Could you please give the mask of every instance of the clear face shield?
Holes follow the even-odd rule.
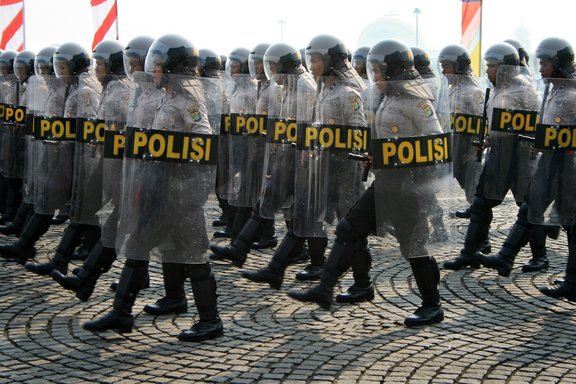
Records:
[[[53,62],[54,68],[54,72],[57,78],[64,79],[65,79],[72,75],[70,68],[69,61],[67,58],[61,57],[55,57]]]
[[[20,82],[24,82],[28,79],[28,75],[26,63],[22,62],[15,61],[14,64],[14,73],[16,77]]]
[[[272,61],[265,61],[264,64],[264,72],[266,76],[266,78],[270,81],[274,81],[281,86],[282,82],[282,77],[279,73],[280,68],[280,64],[276,62]]]
[[[229,58],[226,62],[225,71],[228,76],[233,76],[237,75],[241,73],[241,62],[237,60]]]
[[[252,78],[258,79],[260,80],[265,78],[265,74],[264,65],[262,58],[258,57],[254,57],[253,55],[250,55],[248,62],[249,71]]]
[[[34,67],[36,76],[50,75],[53,74],[53,68],[51,60],[51,58],[45,57],[36,57],[34,64]]]
[[[127,75],[133,81],[133,72],[144,72],[144,61],[140,56],[136,55],[124,54],[123,59],[124,68]]]
[[[109,69],[109,61],[106,59],[102,57],[95,56],[92,60],[92,66],[93,70],[96,75],[98,81],[102,83],[105,80],[106,76],[109,72],[108,67]]]

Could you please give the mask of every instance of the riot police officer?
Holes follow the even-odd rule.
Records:
[[[250,75],[250,70],[248,61],[251,50],[238,46],[228,56],[225,63],[225,82],[228,101],[226,110],[222,111],[227,119],[231,113],[254,113],[256,105],[256,83]],[[234,235],[233,226],[238,208],[230,203],[230,199],[234,197],[234,188],[233,184],[234,168],[240,164],[235,163],[233,157],[235,152],[232,141],[241,139],[233,137],[226,126],[222,127],[225,131],[220,140],[217,177],[217,193],[223,212],[226,217],[226,225],[223,230],[217,231],[212,235],[216,238],[230,238],[235,236],[242,226],[240,217]]]
[[[124,48],[122,58],[118,54],[117,48],[104,50],[104,46],[95,48],[94,59],[104,64],[108,69],[106,73],[108,79],[106,88],[108,96],[103,98],[100,112],[106,128],[103,155],[102,206],[107,206],[106,211],[110,214],[101,214],[102,231],[100,239],[80,269],[75,275],[67,276],[58,270],[52,271],[52,277],[65,288],[74,291],[80,300],[85,301],[90,297],[100,276],[108,271],[117,257],[115,248],[117,225],[120,213],[121,187],[118,182],[122,175],[122,152],[113,144],[125,140],[125,130],[124,123],[133,124],[135,118],[143,119],[147,114],[145,110],[138,110],[128,116],[128,101],[133,84],[128,80],[136,81],[136,76],[142,75],[146,54],[154,39],[146,36],[139,36],[129,41]],[[148,99],[159,100],[161,91],[154,92],[147,89],[140,92],[146,95],[155,94]],[[153,114],[157,103],[153,102],[149,114]],[[124,73],[117,68],[120,63],[123,67]]]
[[[35,175],[34,214],[23,229],[17,242],[0,245],[0,251],[4,257],[15,258],[23,263],[35,253],[34,244],[49,228],[56,209],[61,208],[68,203],[71,196],[75,136],[71,128],[67,134],[62,134],[49,130],[35,130],[34,134],[36,139],[45,143],[39,159],[39,168]],[[53,60],[55,76],[44,75],[49,91],[41,112],[43,121],[47,126],[54,127],[54,124],[67,127],[75,123],[79,100],[86,111],[92,110],[94,114],[97,107],[98,92],[88,87],[80,87],[80,79],[89,79],[90,55],[84,48],[73,42],[61,44],[54,53]],[[30,264],[30,268],[35,268],[37,264]],[[50,272],[53,268],[48,268],[46,273]]]
[[[452,44],[443,48],[438,55],[438,61],[441,72],[448,80],[449,95],[452,113],[465,113],[482,116],[482,111],[484,96],[479,83],[473,76],[470,56],[465,47],[457,44]],[[472,205],[481,169],[481,163],[477,161],[477,147],[471,144],[477,137],[473,135],[466,136],[457,131],[453,136],[454,175],[460,186],[464,191],[467,202]],[[470,218],[471,207],[461,210],[454,211],[453,215],[458,218]],[[460,98],[465,96],[465,102]]]
[[[370,48],[364,46],[356,49],[352,57],[352,65],[356,71],[363,79],[367,80],[368,78],[366,70],[366,59]]]
[[[414,58],[414,64],[415,68],[420,74],[424,78],[430,78],[436,76],[433,71],[431,67],[431,63],[430,56],[425,50],[420,47],[411,47],[411,51],[413,52]]]
[[[576,301],[576,264],[574,256],[574,220],[576,213],[576,207],[574,198],[576,161],[573,152],[553,145],[543,145],[538,138],[538,131],[542,128],[555,132],[563,126],[572,126],[576,121],[574,114],[576,90],[576,69],[574,63],[574,51],[570,43],[563,39],[552,37],[543,40],[536,49],[536,56],[540,62],[540,71],[545,86],[545,90],[542,108],[540,112],[542,125],[537,126],[535,146],[541,153],[524,201],[520,207],[515,224],[512,227],[500,251],[495,255],[490,257],[479,254],[479,258],[484,266],[495,269],[503,276],[509,276],[516,256],[522,247],[530,241],[533,259],[522,268],[525,272],[527,266],[535,270],[541,269],[548,264],[545,254],[546,229],[555,228],[550,226],[562,225],[567,230],[569,255],[566,267],[566,277],[564,281],[555,283],[550,287],[541,287],[540,291],[550,297],[566,297]],[[533,239],[545,239],[540,241],[540,254],[534,252]]]
[[[526,68],[520,66],[519,56],[515,48],[508,43],[497,43],[489,48],[484,55],[487,65],[486,72],[490,81],[495,87],[489,101],[489,108],[490,131],[488,140],[489,152],[481,173],[471,211],[471,216],[464,242],[464,246],[459,256],[444,263],[444,268],[458,270],[467,267],[478,268],[481,262],[475,254],[487,238],[492,217],[492,209],[503,201],[507,193],[511,191],[518,206],[522,204],[536,160],[531,153],[529,143],[520,139],[518,133],[530,134],[530,127],[526,124],[520,127],[505,126],[501,120],[505,113],[528,114],[536,115],[539,103],[533,78]],[[544,262],[546,253],[545,244],[546,234],[543,227],[541,231],[533,233],[530,240],[533,256]]]
[[[373,161],[375,168],[375,181],[336,226],[336,239],[322,273],[320,284],[303,291],[291,291],[287,294],[296,300],[316,303],[327,309],[331,306],[334,286],[350,266],[358,243],[362,244],[368,235],[381,232],[383,223],[392,222],[402,255],[409,260],[423,302],[413,315],[404,319],[407,326],[437,323],[444,319],[438,288],[439,272],[435,259],[427,254],[426,243],[428,237],[426,204],[432,191],[428,185],[437,181],[432,172],[436,165],[403,164],[392,160],[389,167],[385,167],[384,156],[374,155]],[[368,72],[371,82],[385,94],[376,114],[373,132],[373,149],[379,147],[374,140],[383,139],[390,143],[401,143],[404,137],[426,137],[432,135],[444,135],[431,103],[434,94],[414,68],[413,54],[405,44],[396,40],[385,40],[373,46],[368,55]]]
[[[76,248],[82,240],[89,250],[93,249],[100,237],[101,233],[97,212],[102,208],[102,199],[104,125],[123,127],[126,117],[126,108],[121,106],[127,102],[127,89],[122,55],[123,47],[117,40],[104,40],[97,45],[92,53],[92,58],[94,65],[94,75],[85,74],[78,79],[79,103],[76,113],[77,119],[72,195],[70,201],[70,222],[67,226],[53,258],[47,262],[37,264],[29,263],[25,265],[28,270],[41,275],[51,275],[54,270],[58,270],[63,276],[67,273],[68,265]],[[90,98],[94,99],[87,103]]]
[[[26,140],[26,124],[29,117],[29,111],[28,104],[33,101],[33,96],[28,94],[36,87],[28,87],[29,81],[34,74],[34,66],[35,54],[27,49],[15,55],[13,64],[16,81],[12,90],[12,103],[5,106],[5,116],[3,137],[0,141],[2,145],[1,151],[2,155],[1,163],[2,173],[6,178],[7,185],[6,214],[15,218],[4,226],[0,226],[0,233],[7,234],[19,234],[29,212],[29,205],[23,202],[23,189],[26,172],[27,157],[25,152],[29,150]],[[9,119],[7,115],[8,110],[14,111],[18,110],[25,111],[23,119],[15,118],[16,114],[12,113]]]
[[[0,207],[1,209],[0,224],[4,224],[13,220],[20,204],[21,196],[20,186],[21,180],[13,177],[12,163],[12,156],[10,156],[12,141],[14,122],[5,120],[6,116],[2,116],[0,131],[0,145],[2,156],[0,159]],[[0,102],[7,108],[13,111],[20,99],[20,84],[14,72],[14,62],[18,53],[13,51],[6,51],[0,55]]]
[[[87,322],[83,325],[85,329],[98,332],[112,329],[122,332],[131,332],[134,325],[132,306],[146,278],[150,256],[158,254],[161,258],[164,266],[169,263],[186,278],[190,279],[200,320],[188,330],[181,332],[177,338],[184,341],[199,341],[220,336],[223,332],[223,326],[217,310],[216,282],[206,256],[208,240],[205,228],[203,206],[213,185],[214,174],[212,169],[215,154],[205,146],[202,158],[188,152],[185,145],[180,147],[183,152],[180,161],[168,161],[165,154],[150,151],[138,145],[134,137],[144,140],[159,132],[183,143],[192,140],[198,145],[206,144],[214,139],[209,123],[202,82],[197,78],[198,50],[187,40],[177,35],[164,35],[153,42],[146,57],[145,69],[155,86],[165,91],[157,107],[151,129],[128,127],[123,173],[122,199],[131,209],[122,210],[117,240],[120,252],[127,257],[116,292],[112,311],[98,319]],[[198,160],[192,162],[188,161],[189,154]]]
[[[234,170],[229,179],[229,203],[237,208],[232,228],[232,241],[236,238],[250,217],[254,206],[260,194],[263,177],[264,149],[266,138],[265,123],[268,112],[270,89],[270,83],[265,74],[263,58],[270,44],[266,43],[260,43],[250,53],[248,57],[249,79],[240,74],[234,75],[233,80],[236,84],[235,90],[230,97],[230,112],[231,122],[230,133],[231,147],[229,169]],[[259,240],[251,244],[251,248],[258,249],[275,247],[277,243],[273,218],[267,218],[260,223],[258,236]],[[240,127],[240,121],[252,117],[263,123],[260,129],[248,131]],[[255,81],[256,86],[255,93],[252,87]],[[256,105],[251,107],[254,100]]]
[[[330,193],[336,193],[336,212],[340,218],[344,209],[354,203],[362,189],[360,176],[353,171],[358,164],[342,159],[342,152],[322,151],[303,147],[296,152],[294,183],[294,205],[291,209],[289,230],[267,267],[256,271],[246,271],[241,275],[253,281],[267,283],[273,288],[280,288],[293,251],[307,239],[310,263],[305,269],[297,274],[296,278],[303,281],[314,280],[319,278],[325,258],[324,253],[328,242],[321,224],[325,219],[320,212],[330,201],[325,190],[310,194],[311,190],[317,187],[330,189]],[[312,83],[308,75],[298,80],[297,99],[297,120],[303,127],[309,123],[313,130],[327,124],[354,127],[360,129],[365,127],[366,123],[360,95],[364,82],[351,66],[347,59],[347,51],[340,39],[327,35],[321,35],[313,38],[306,50],[307,59],[313,76],[317,76],[316,84]],[[286,47],[274,47],[285,50],[284,54],[277,52],[270,52],[270,60],[282,58],[293,58],[296,53],[294,49],[286,51]],[[309,201],[309,206],[301,198],[306,195],[325,196],[317,201]],[[310,184],[304,181],[308,171],[310,178],[317,181]],[[299,135],[306,136],[300,128],[296,134],[297,143]],[[329,184],[332,177],[338,180],[333,184]],[[299,188],[302,196],[297,196]],[[276,67],[284,68],[283,64]],[[368,281],[367,288],[372,284]]]

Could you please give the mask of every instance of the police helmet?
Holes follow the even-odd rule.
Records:
[[[153,37],[145,36],[138,36],[129,41],[127,45],[124,47],[123,56],[123,63],[124,69],[128,77],[132,78],[133,71],[144,71],[146,56],[150,47],[154,41]]]
[[[295,74],[297,68],[301,66],[302,62],[301,56],[299,51],[290,45],[283,43],[277,43],[270,46],[267,50],[264,56],[264,69],[267,77],[270,81],[275,74]]]
[[[564,77],[571,77],[574,72],[574,50],[570,43],[562,38],[552,37],[543,40],[538,46],[536,50],[536,57],[541,60],[546,59],[552,60],[554,68],[553,77],[563,78]]]
[[[466,75],[472,73],[471,63],[471,59],[469,54],[466,48],[461,45],[453,44],[445,47],[441,50],[438,56],[438,63],[444,63],[451,64],[454,69],[454,73],[460,75]]]
[[[413,54],[414,60],[414,65],[415,69],[419,72],[421,76],[427,78],[434,77],[435,75],[430,66],[431,64],[431,60],[429,54],[423,49],[419,47],[410,47]]]
[[[221,59],[221,55],[219,55],[215,52],[209,49],[199,49],[199,67],[201,76],[208,77],[216,77],[218,72],[221,68],[222,64]]]
[[[17,54],[17,52],[13,51],[4,51],[0,56],[0,75],[4,75],[13,74],[14,70],[13,65],[14,67],[14,60]]]
[[[394,39],[388,39],[378,43],[371,48],[367,57],[367,70],[370,81],[374,82],[375,70],[377,66],[385,80],[392,80],[404,78],[403,75],[414,67],[414,58],[411,49],[401,41]]]
[[[105,66],[108,74],[115,74],[120,75],[125,74],[124,67],[123,54],[124,48],[122,44],[116,40],[105,40],[96,45],[92,54],[92,58],[96,61],[104,61]]]
[[[368,47],[361,47],[357,49],[356,50],[352,57],[352,65],[357,71],[358,73],[358,69],[361,68],[361,70],[358,74],[365,73],[366,61],[370,48]]]
[[[44,75],[54,75],[53,56],[59,46],[54,45],[43,48],[36,54],[34,62],[34,71],[37,76]]]
[[[239,70],[236,74],[249,74],[249,70],[248,59],[250,54],[250,50],[243,48],[235,48],[228,56],[226,62],[225,70],[228,75],[232,75],[232,66],[239,66]]]
[[[14,60],[14,72],[19,81],[27,81],[28,77],[34,74],[34,67],[35,53],[28,50],[24,50],[17,54]]]
[[[513,46],[517,51],[518,52],[520,61],[520,65],[524,66],[528,66],[529,60],[529,56],[528,54],[521,44],[521,43],[516,40],[512,39],[507,39],[503,41]]]
[[[493,62],[499,65],[504,65],[519,66],[520,64],[519,55],[516,49],[511,44],[505,43],[497,43],[488,48],[484,55],[484,59],[488,62]]]
[[[69,69],[70,75],[78,75],[89,69],[91,63],[90,55],[88,51],[77,43],[72,42],[68,42],[59,46],[55,52],[53,57],[54,71],[57,77],[61,77],[63,75],[62,71],[63,69],[62,64],[66,65]]]
[[[167,34],[155,40],[150,47],[145,62],[145,70],[148,74],[153,72],[154,67],[158,65],[162,67],[162,72],[166,74],[189,74],[193,75],[197,74],[198,58],[198,49],[189,41],[185,38],[181,36],[173,34]]]
[[[305,50],[307,68],[310,68],[311,63],[310,61],[312,56],[318,55],[322,57],[324,65],[324,69],[322,75],[326,75],[330,73],[332,69],[345,60],[348,56],[348,51],[343,42],[335,37],[330,35],[319,35],[312,39]]]
[[[263,43],[257,45],[250,53],[248,59],[249,71],[252,77],[256,78],[261,79],[265,77],[265,73],[257,73],[256,63],[259,62],[263,64],[264,54],[265,56],[266,51],[271,45],[267,43]],[[262,70],[263,72],[263,67]]]

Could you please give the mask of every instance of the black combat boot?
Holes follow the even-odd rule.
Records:
[[[321,279],[319,284],[309,289],[302,291],[289,291],[287,295],[299,301],[316,303],[324,309],[329,310],[332,304],[334,287],[339,279],[347,270],[351,264],[351,257],[354,252],[355,244],[348,244],[337,238],[334,242],[329,257],[325,263],[321,275]]]
[[[164,315],[173,313],[178,314],[187,312],[188,308],[187,300],[184,288],[187,275],[187,266],[183,264],[163,262],[162,265],[162,269],[165,292],[165,296],[157,301],[153,304],[148,304],[142,309],[147,313],[151,315]]]
[[[5,210],[0,219],[0,224],[6,224],[10,222],[14,221],[22,201],[22,194],[21,190],[22,184],[22,179],[10,178],[6,178],[6,205]]]
[[[14,259],[21,264],[25,264],[26,260],[33,257],[35,253],[34,245],[43,234],[49,229],[50,225],[51,215],[46,215],[34,214],[27,223],[18,240],[18,241],[12,243],[0,245],[0,254],[2,257]]]
[[[303,238],[295,236],[292,232],[288,232],[285,236],[280,245],[276,250],[272,258],[267,267],[254,271],[243,271],[241,275],[245,278],[258,283],[268,283],[271,288],[280,289],[282,284],[285,271],[290,263],[291,257],[295,249],[299,248],[304,241]]]
[[[564,280],[557,280],[550,286],[543,287],[539,288],[540,292],[547,296],[554,298],[565,298],[570,301],[576,302],[576,236],[574,236],[574,227],[570,227],[567,231],[569,253],[565,271],[565,275]]]
[[[505,241],[501,250],[494,256],[488,256],[479,251],[476,255],[478,259],[485,267],[497,270],[497,271],[500,276],[508,277],[512,270],[515,258],[523,246],[526,245],[530,236],[530,229],[524,223],[516,222],[511,229]]]
[[[67,274],[67,271],[70,258],[75,249],[79,244],[81,239],[82,233],[81,225],[77,223],[71,222],[66,228],[52,259],[42,263],[29,262],[25,264],[25,269],[31,272],[41,275],[51,275],[52,271],[56,269],[60,271],[63,274]]]
[[[225,246],[211,245],[210,248],[213,253],[211,256],[211,260],[230,260],[236,267],[241,267],[244,263],[250,250],[250,247],[254,240],[261,224],[261,219],[259,216],[253,215],[246,223],[236,238],[232,242],[230,245]]]
[[[134,321],[132,314],[132,308],[138,293],[148,273],[148,261],[127,259],[124,267],[121,273],[120,280],[116,292],[112,310],[98,319],[89,321],[83,324],[83,328],[89,331],[98,332],[109,330],[114,330],[120,333],[129,333],[133,331]]]
[[[223,324],[218,312],[217,305],[217,285],[214,277],[211,273],[208,279],[191,282],[195,303],[198,313],[199,321],[193,325],[189,330],[182,331],[178,336],[179,341],[185,341],[198,342],[219,337],[223,335]]]
[[[310,281],[319,280],[321,275],[323,265],[325,261],[325,250],[327,246],[327,238],[322,237],[322,238],[307,238],[308,248],[308,252],[310,259],[310,264],[306,266],[304,270],[297,273],[295,278],[300,281]]]
[[[357,242],[354,254],[351,259],[351,267],[353,272],[354,284],[348,288],[346,292],[336,295],[336,302],[341,303],[355,303],[374,300],[375,290],[371,280],[369,272],[370,272],[372,259],[367,240],[367,239]]]
[[[30,210],[33,210],[33,205],[28,203],[22,202],[19,207],[14,220],[5,225],[0,226],[0,233],[7,235],[14,235],[19,236],[26,222],[29,215]]]
[[[62,273],[58,270],[54,270],[51,275],[53,279],[66,289],[76,292],[76,297],[82,301],[87,301],[91,296],[98,280],[101,275],[109,271],[117,256],[116,252],[114,248],[103,247],[102,243],[98,242],[94,247],[92,251],[80,270],[75,275],[69,276]]]
[[[546,226],[540,225],[532,225],[530,229],[530,237],[529,242],[532,253],[532,257],[522,268],[522,272],[536,272],[545,270],[549,267],[549,262],[546,254],[547,254],[546,244],[547,232]]]
[[[444,262],[443,266],[445,269],[458,270],[469,267],[476,269],[480,267],[480,261],[476,258],[475,254],[482,243],[487,237],[488,228],[482,223],[471,220],[466,233],[464,247],[461,251],[460,255],[453,260]]]
[[[440,274],[436,260],[432,257],[420,257],[409,260],[418,289],[422,298],[422,305],[416,310],[414,314],[405,318],[404,323],[407,326],[413,326],[426,325],[438,323],[444,320],[444,315],[440,300],[440,296],[438,286],[440,279]]]
[[[262,218],[260,227],[257,236],[258,240],[252,243],[250,247],[255,250],[273,248],[278,245],[278,240],[276,234],[275,235],[274,220],[272,219],[266,219]]]
[[[83,232],[83,234],[80,247],[74,251],[70,258],[72,260],[78,260],[82,261],[86,260],[89,255],[96,244],[99,240],[101,235],[101,229],[97,226],[87,226]]]

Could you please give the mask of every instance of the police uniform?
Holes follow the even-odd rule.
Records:
[[[492,209],[503,201],[507,193],[511,191],[517,204],[521,205],[524,199],[536,161],[530,150],[530,144],[519,139],[518,135],[510,133],[491,132],[489,137],[490,147],[480,177],[475,198],[471,210],[471,216],[464,242],[464,247],[456,259],[444,262],[444,268],[457,270],[467,266],[478,268],[481,261],[474,255],[488,238],[490,224],[492,220]],[[513,66],[506,70],[511,74],[499,81],[488,101],[489,121],[492,123],[494,108],[502,106],[510,110],[537,111],[538,101],[533,80],[529,77],[521,73],[520,67]],[[530,241],[534,257],[545,258],[545,232],[534,233]]]
[[[70,222],[66,228],[52,259],[44,263],[29,262],[24,267],[29,271],[42,275],[50,275],[54,269],[58,269],[62,274],[66,274],[70,259],[75,249],[81,242],[82,238],[89,239],[92,247],[99,237],[100,231],[95,214],[97,208],[93,206],[87,207],[83,206],[84,202],[94,203],[95,198],[85,198],[82,193],[76,196],[77,190],[73,190],[72,183],[78,183],[77,187],[84,187],[91,193],[96,192],[101,204],[101,156],[97,148],[93,148],[93,156],[84,156],[82,144],[77,141],[61,143],[62,151],[66,153],[71,164],[74,168],[71,175],[62,174],[66,181],[70,177],[70,184],[55,186],[58,190],[68,192],[61,195],[67,201],[51,201],[56,204],[47,208],[51,212],[65,204],[70,205],[72,209]],[[85,72],[77,76],[77,81],[71,88],[65,103],[64,116],[72,118],[81,117],[97,117],[102,89],[101,85],[93,74]],[[84,179],[85,170],[89,172],[94,179]],[[88,185],[82,185],[86,183],[90,184],[96,182],[95,191]],[[63,166],[67,166],[66,158],[60,157]]]
[[[339,223],[336,228],[336,238],[329,257],[324,266],[320,284],[306,291],[292,291],[287,294],[300,301],[312,301],[327,309],[332,303],[333,288],[341,276],[347,271],[358,248],[358,243],[362,244],[369,235],[377,233],[379,224],[390,222],[395,228],[395,235],[399,243],[402,256],[409,260],[419,289],[423,299],[423,306],[417,310],[415,319],[406,325],[426,324],[441,321],[443,317],[438,289],[439,272],[434,258],[428,256],[426,245],[428,237],[427,204],[430,200],[429,194],[434,193],[425,186],[435,175],[428,168],[379,169],[375,170],[375,180]],[[376,113],[374,131],[375,138],[402,137],[410,137],[443,133],[431,101],[432,92],[416,72],[411,75],[416,78],[407,82],[388,82],[385,96]],[[403,87],[410,82],[411,86]]]
[[[3,257],[16,257],[22,264],[35,253],[33,246],[40,237],[49,229],[55,209],[62,206],[70,196],[73,159],[73,143],[48,140],[42,140],[42,145],[36,146],[39,150],[38,159],[38,170],[35,175],[34,186],[34,213],[23,228],[18,241],[8,244],[0,245],[0,251]],[[39,113],[48,118],[63,118],[66,110],[66,101],[73,85],[66,86],[62,81],[54,76],[45,76],[45,80],[48,88],[47,98],[39,109]]]

